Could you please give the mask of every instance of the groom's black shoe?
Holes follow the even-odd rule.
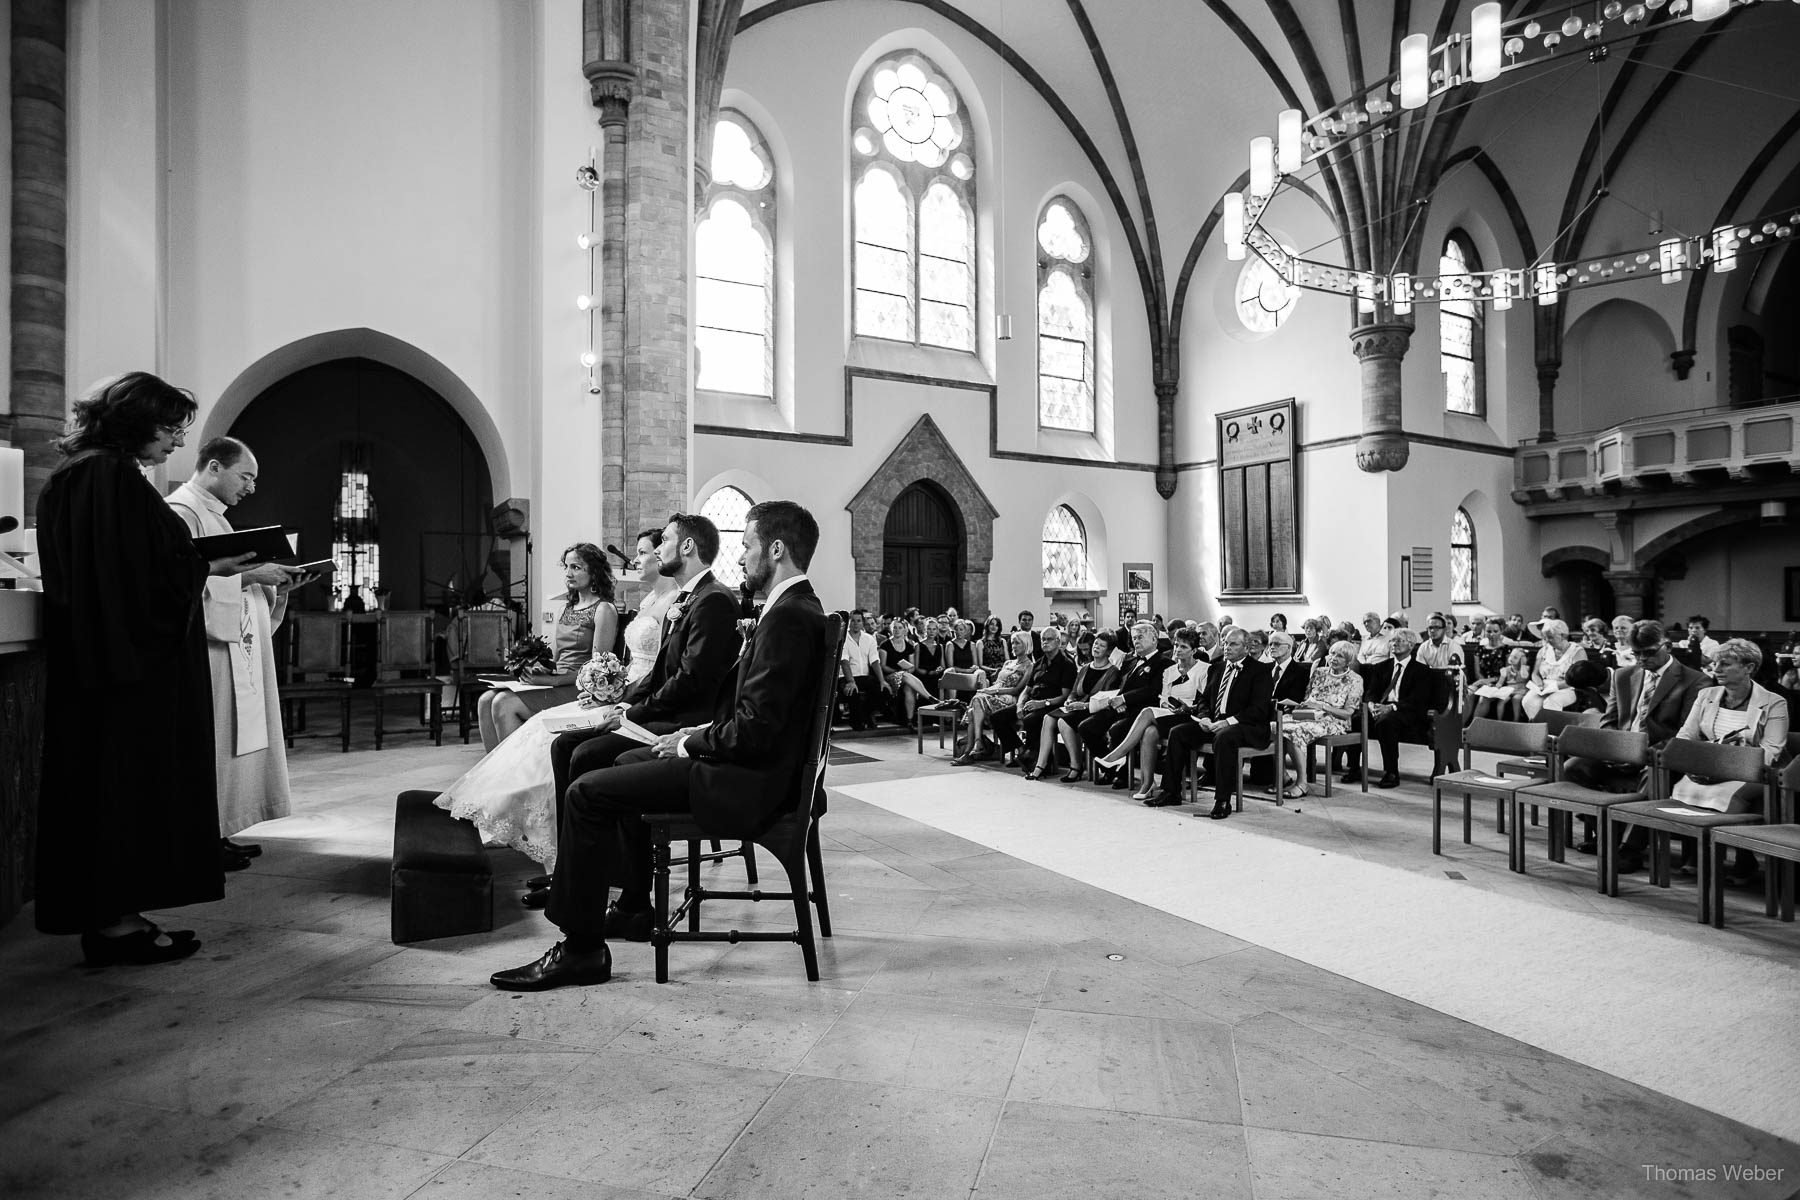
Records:
[[[608,939],[648,943],[654,923],[654,914],[648,909],[637,912],[622,910],[615,901],[608,908],[605,915],[604,932]]]
[[[563,986],[604,984],[610,980],[612,963],[609,949],[604,944],[596,951],[578,954],[569,953],[566,942],[558,942],[538,960],[521,967],[494,973],[489,980],[495,987],[516,991],[541,991]]]

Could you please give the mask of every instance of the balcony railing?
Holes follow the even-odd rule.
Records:
[[[1516,450],[1514,499],[1522,505],[1639,490],[1770,479],[1800,470],[1799,402],[1750,408],[1697,410],[1635,419],[1608,429],[1551,441],[1524,443]]]

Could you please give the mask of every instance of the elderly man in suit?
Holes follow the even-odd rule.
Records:
[[[1138,713],[1159,699],[1164,673],[1173,660],[1158,648],[1157,629],[1151,621],[1139,621],[1131,627],[1133,653],[1121,664],[1118,694],[1107,703],[1093,707],[1090,715],[1078,725],[1078,732],[1091,760],[1097,761],[1129,731]],[[1121,791],[1128,785],[1128,771],[1122,767],[1114,769],[1108,782]],[[1101,782],[1100,769],[1095,767],[1095,782]]]
[[[1192,719],[1171,729],[1165,754],[1160,792],[1145,802],[1152,807],[1181,804],[1182,779],[1193,756],[1210,742],[1215,766],[1200,779],[1199,786],[1216,788],[1212,819],[1225,819],[1231,815],[1232,801],[1240,784],[1239,752],[1246,747],[1261,749],[1269,745],[1273,703],[1273,685],[1271,665],[1248,656],[1248,632],[1234,626],[1226,630],[1220,640],[1223,655],[1209,676]]]
[[[1442,710],[1447,702],[1448,684],[1442,672],[1426,664],[1416,653],[1419,642],[1417,633],[1400,627],[1389,636],[1390,658],[1364,667],[1365,698],[1369,699],[1369,735],[1380,745],[1383,773],[1373,786],[1392,789],[1398,786],[1399,744],[1403,741],[1421,743],[1430,736],[1432,714]],[[1360,762],[1359,750],[1346,750],[1349,767],[1342,779],[1347,783],[1359,783],[1366,765]]]
[[[1628,641],[1636,663],[1614,671],[1607,706],[1601,720],[1601,728],[1645,733],[1654,751],[1679,733],[1701,690],[1711,683],[1706,675],[1675,660],[1664,627],[1658,621],[1646,620],[1633,624]],[[1639,768],[1576,757],[1562,762],[1562,778],[1589,787],[1617,793],[1645,790],[1644,772]],[[1647,831],[1633,826],[1619,853],[1619,870],[1630,873],[1642,868]],[[1593,853],[1595,839],[1590,819],[1579,852]]]
[[[514,991],[608,982],[612,964],[607,939],[647,940],[650,932],[651,845],[642,813],[692,811],[708,829],[730,837],[750,837],[761,831],[796,792],[808,750],[801,730],[823,666],[826,617],[805,572],[818,542],[818,525],[807,510],[791,501],[765,501],[752,507],[746,517],[743,557],[746,578],[769,597],[735,670],[735,687],[723,690],[710,723],[669,732],[655,746],[626,753],[613,767],[583,775],[569,787],[559,831],[559,850],[548,915],[565,936],[534,963],[492,975],[493,985]],[[606,907],[610,886],[622,889],[616,905]]]
[[[562,733],[550,744],[555,793],[560,808],[571,782],[588,772],[610,767],[621,755],[640,746],[638,741],[616,732],[621,715],[652,732],[663,733],[704,720],[711,713],[720,688],[738,656],[741,640],[737,627],[741,603],[739,593],[719,581],[711,568],[721,541],[715,524],[703,515],[678,513],[671,516],[656,552],[661,559],[660,574],[678,580],[679,592],[669,608],[658,655],[650,673],[633,685],[608,719],[594,728]],[[541,908],[547,904],[548,877],[534,877],[523,900],[526,907]]]

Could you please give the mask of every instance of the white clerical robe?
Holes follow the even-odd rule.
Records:
[[[203,607],[212,682],[216,764],[221,836],[229,837],[249,826],[290,813],[290,794],[271,634],[285,614],[286,594],[264,585],[246,585],[237,577],[210,577],[206,583]],[[166,498],[170,506],[184,521],[193,537],[232,533],[224,503],[205,490],[185,481]]]

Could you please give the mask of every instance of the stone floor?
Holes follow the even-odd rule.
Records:
[[[395,792],[447,783],[478,756],[478,748],[412,743],[343,755],[318,742],[294,754],[295,815],[254,832],[267,853],[229,881],[226,900],[178,914],[206,940],[200,955],[174,967],[83,969],[74,941],[34,934],[28,910],[0,932],[0,1196],[139,1197],[676,1197],[1297,1197],[1778,1197],[1800,1188],[1800,1147],[1578,1064],[843,796],[825,823],[826,882],[837,936],[821,944],[822,982],[806,984],[796,948],[780,945],[674,947],[672,983],[655,985],[647,946],[619,947],[613,984],[525,996],[489,988],[487,973],[534,958],[555,935],[515,894],[534,864],[510,851],[494,855],[505,878],[494,933],[398,948],[387,939],[387,863]],[[1726,933],[1691,927],[1691,890],[1604,903],[1581,887],[1586,860],[1512,877],[1490,822],[1453,864],[1477,886],[1585,907],[1686,937],[1730,937],[1745,953],[1793,957],[1800,942],[1740,892]],[[1422,840],[1420,787],[1349,794],[1281,809],[1253,802],[1242,818],[1263,833],[1427,872],[1447,869]],[[890,737],[851,745],[871,759],[833,767],[836,785],[936,776],[949,768]],[[786,913],[720,905],[727,925],[780,925]]]

